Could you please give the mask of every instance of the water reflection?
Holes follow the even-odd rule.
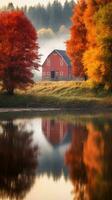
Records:
[[[74,116],[69,116],[69,120],[63,116],[62,120],[57,119],[51,116],[52,117],[40,118],[36,117],[31,119],[17,119],[5,121],[0,121],[0,198],[5,199],[16,199],[33,200],[37,199],[42,200],[46,199],[51,200],[56,200],[61,197],[65,200],[108,200],[112,199],[112,162],[111,158],[112,154],[112,119],[88,118],[81,119],[77,117],[77,121]],[[73,193],[71,193],[72,189],[73,185]],[[36,162],[38,157],[38,163]]]
[[[42,129],[45,136],[48,141],[54,146],[60,145],[60,143],[62,143],[64,139],[64,138],[68,133],[71,134],[71,130],[69,130],[70,125],[67,123],[62,121],[51,119],[43,119],[42,122]]]
[[[77,200],[89,200],[87,199],[94,200],[103,200],[112,199],[112,162],[111,158],[112,154],[112,121],[102,121],[94,120],[96,121],[91,121],[86,123],[84,127],[84,125],[78,127],[79,129],[76,134],[73,135],[71,143],[69,148],[67,152],[66,153],[65,160],[69,170],[70,178],[74,187],[74,199]]]
[[[0,122],[0,196],[3,200],[3,198],[16,199],[23,199],[34,183],[35,179],[37,164],[37,146],[32,144],[32,134],[34,133],[26,131],[23,126],[19,126],[15,125],[13,121],[8,121],[6,122]]]
[[[68,177],[68,171],[66,166],[64,162],[64,155],[69,144],[71,140],[72,134],[74,133],[75,127],[72,123],[68,123],[61,120],[57,120],[46,118],[48,119],[42,119],[42,128],[43,134],[45,138],[48,143],[48,146],[44,153],[45,156],[41,160],[39,163],[38,170],[38,175],[42,175],[46,174],[49,177],[53,177],[54,181],[55,181],[59,180],[63,175],[66,181]],[[41,153],[40,155],[41,159],[43,155]],[[49,148],[50,146],[50,150],[48,151]],[[47,150],[48,152],[48,154],[47,155]]]
[[[74,190],[75,198],[73,199],[85,199],[85,186],[87,182],[86,169],[85,165],[83,161],[83,150],[84,144],[87,138],[87,131],[86,127],[79,124],[80,125],[76,125],[74,133],[72,137],[71,143],[69,148],[67,152],[66,151],[65,161],[68,167],[69,175],[74,186]]]

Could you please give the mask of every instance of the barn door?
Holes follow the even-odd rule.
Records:
[[[51,71],[51,79],[55,79],[55,74],[56,76],[55,72],[56,71]]]

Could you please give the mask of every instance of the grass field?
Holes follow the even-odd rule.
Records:
[[[66,82],[59,81],[61,82],[40,82],[36,83],[33,87],[29,87],[26,91],[21,91],[17,90],[14,96],[9,96],[1,92],[0,97],[0,107],[29,107],[49,107],[70,108],[79,110],[81,109],[86,110],[89,108],[91,111],[100,109],[101,110],[107,110],[105,109],[111,110],[112,108],[112,93],[107,91],[108,90],[103,90],[100,88],[96,88],[89,82],[76,82],[72,81]]]

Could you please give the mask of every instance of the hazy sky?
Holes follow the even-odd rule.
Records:
[[[0,0],[0,7],[8,5],[9,2],[12,2],[15,6],[19,6],[30,5],[31,6],[32,4],[32,6],[36,4],[41,3],[46,5],[49,1],[52,2],[55,0]],[[60,0],[60,2],[64,3],[66,1],[64,0]]]

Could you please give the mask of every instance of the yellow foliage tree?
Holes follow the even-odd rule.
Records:
[[[97,47],[98,48],[91,48],[87,51],[84,54],[83,58],[83,62],[85,66],[85,71],[88,77],[92,80],[97,83],[102,83],[102,77],[104,73],[104,67],[102,62],[98,59],[99,55],[101,55],[101,49]]]
[[[109,3],[105,5],[102,5],[93,17],[94,24],[96,36],[95,34],[95,45],[89,45],[89,47],[87,51],[83,54],[83,62],[85,69],[86,72],[88,76],[91,80],[96,82],[102,84],[102,85],[112,89],[112,25],[111,21],[112,17],[112,3]]]

